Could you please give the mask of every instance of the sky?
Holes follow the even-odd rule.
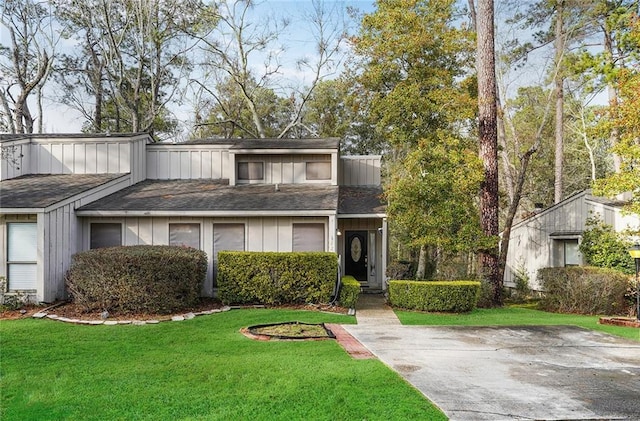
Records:
[[[313,54],[313,42],[308,26],[302,17],[312,9],[312,0],[266,0],[259,3],[254,12],[257,17],[276,15],[290,18],[291,22],[287,32],[287,38],[281,41],[287,48],[282,53],[282,77],[292,83],[303,84],[310,79],[310,75],[300,71],[296,66],[296,62],[301,58]],[[47,100],[44,106],[44,131],[50,133],[69,133],[80,132],[84,120],[78,112],[53,100],[59,92],[55,92],[54,84],[50,83],[47,88]],[[325,0],[325,4],[329,10],[334,7],[348,20],[347,7],[352,7],[364,12],[372,12],[374,8],[374,0],[344,0],[330,1]],[[172,105],[171,108],[178,119],[188,125],[193,112],[192,106],[188,101],[180,105]],[[65,49],[72,48],[72,42],[62,40],[58,46],[59,49]],[[353,31],[357,26],[357,22],[349,22]],[[7,35],[0,32],[0,37]]]

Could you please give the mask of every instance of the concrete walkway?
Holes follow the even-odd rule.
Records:
[[[385,305],[383,296],[361,295],[356,314],[358,325],[341,325],[345,330],[379,359],[402,376],[442,410],[452,420],[640,420],[640,343],[601,333],[569,326],[476,327],[402,326],[393,312]]]

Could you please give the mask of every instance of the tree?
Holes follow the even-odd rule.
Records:
[[[618,75],[618,89],[620,101],[615,114],[615,118],[608,121],[607,126],[610,130],[615,129],[619,136],[619,141],[612,149],[620,158],[621,162],[620,171],[594,183],[594,193],[609,196],[613,196],[630,191],[632,195],[631,201],[627,204],[626,210],[640,215],[640,190],[637,183],[640,178],[640,112],[640,69],[637,60],[632,68],[621,69]],[[629,35],[629,43],[633,43],[636,52],[640,52],[640,23],[637,17],[632,17],[629,22],[629,26],[632,30]]]
[[[255,2],[251,0],[225,0],[220,3],[219,23],[210,37],[200,37],[208,56],[209,78],[219,82],[224,81],[237,85],[234,91],[239,94],[247,111],[251,117],[251,127],[238,121],[236,126],[242,125],[245,133],[251,137],[263,138],[269,135],[259,108],[262,93],[269,90],[286,92],[285,96],[290,97],[287,123],[275,137],[290,137],[295,127],[301,126],[306,105],[318,83],[334,72],[341,57],[340,48],[344,35],[344,30],[334,19],[337,14],[337,9],[329,10],[319,1],[313,1],[313,11],[305,18],[310,22],[311,33],[314,37],[316,49],[314,59],[301,59],[297,62],[299,70],[311,73],[311,80],[307,86],[302,88],[288,87],[278,83],[281,67],[278,54],[286,47],[278,44],[289,24],[288,20],[278,20],[271,17],[263,17],[261,21],[251,20]],[[206,80],[191,80],[204,91],[210,94],[210,99],[219,103],[219,109],[224,109],[222,95],[209,89]],[[231,121],[234,116],[226,114],[222,119]],[[263,61],[261,68],[256,64],[262,55]]]
[[[375,134],[389,142],[391,150],[386,156],[388,164],[384,189],[389,202],[390,221],[410,245],[420,249],[417,278],[425,277],[427,255],[436,256],[472,249],[479,241],[480,233],[471,234],[477,226],[477,212],[474,199],[478,186],[479,166],[474,142],[469,136],[475,114],[474,79],[468,76],[471,72],[472,34],[467,28],[455,26],[455,1],[444,0],[402,1],[378,1],[376,11],[363,17],[359,35],[353,39],[356,57],[350,70],[357,76],[357,87],[368,94],[366,107],[367,121],[375,122]]]
[[[85,128],[90,131],[142,131],[154,133],[171,132],[176,123],[170,116],[167,106],[177,98],[184,85],[179,83],[192,68],[186,54],[194,48],[197,40],[190,35],[201,31],[213,21],[213,8],[198,0],[181,1],[173,0],[96,0],[71,2],[56,0],[57,13],[68,37],[75,37],[81,47],[76,54],[65,56],[57,79],[65,89],[64,102],[82,112],[88,123]]]
[[[482,230],[485,236],[496,239],[495,246],[482,250],[479,256],[481,274],[485,280],[491,287],[491,298],[492,304],[498,306],[502,305],[503,270],[500,266],[497,238],[499,231],[498,217],[499,213],[498,162],[497,119],[497,95],[495,63],[494,6],[493,0],[479,0],[476,14],[477,48],[478,97],[478,129],[480,158],[483,164],[484,175],[480,193],[480,222]]]
[[[2,5],[0,24],[6,29],[10,43],[6,45],[0,43],[0,99],[4,116],[4,125],[8,127],[11,133],[33,133],[35,121],[39,118],[39,131],[42,131],[41,88],[47,80],[53,60],[54,41],[46,35],[51,23],[49,11],[39,3],[33,0],[5,0]],[[39,112],[38,116],[33,115],[30,107],[29,100],[36,93]]]

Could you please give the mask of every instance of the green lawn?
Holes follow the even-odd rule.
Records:
[[[640,342],[640,329],[636,328],[602,325],[598,324],[599,317],[578,315],[551,313],[518,306],[508,306],[503,308],[491,309],[476,309],[470,313],[462,314],[425,313],[395,310],[397,315],[403,325],[450,325],[485,326],[548,325],[573,325],[604,332],[635,340]]]
[[[45,320],[0,321],[0,417],[3,421],[20,420],[365,420],[447,419],[444,415],[399,376],[377,360],[354,360],[334,341],[284,342],[262,342],[246,339],[238,330],[248,325],[296,320],[309,323],[326,322],[353,323],[354,317],[302,311],[252,309],[232,311],[181,322],[167,322],[156,325],[136,326],[80,326]]]

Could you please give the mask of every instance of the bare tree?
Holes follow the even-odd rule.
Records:
[[[199,41],[191,35],[208,26],[215,20],[213,6],[207,6],[200,0],[90,0],[70,3],[62,0],[56,0],[60,18],[67,32],[75,36],[82,47],[76,55],[66,57],[63,63],[66,71],[72,70],[72,75],[63,75],[58,80],[72,90],[75,80],[80,81],[75,90],[64,98],[68,104],[81,111],[87,120],[92,131],[101,131],[113,129],[137,132],[170,133],[176,124],[169,114],[169,104],[179,98],[192,66],[186,57]],[[92,97],[91,106],[87,107],[87,96]]]
[[[291,22],[288,18],[280,19],[270,16],[256,17],[254,12],[255,2],[251,0],[221,1],[218,26],[211,37],[202,37],[209,60],[210,76],[218,86],[232,81],[251,116],[252,128],[239,121],[232,123],[238,127],[242,127],[248,136],[259,138],[267,137],[268,133],[264,123],[265,116],[260,113],[260,94],[266,91],[282,92],[283,97],[289,97],[288,121],[279,130],[275,137],[281,138],[289,135],[294,128],[301,125],[305,107],[318,83],[334,72],[341,58],[340,47],[344,37],[343,27],[335,18],[340,15],[337,9],[327,9],[321,1],[313,1],[313,11],[304,18],[309,22],[314,37],[316,50],[313,59],[303,58],[297,62],[299,70],[311,74],[311,80],[306,87],[288,86],[282,81],[280,57],[282,52],[287,48],[282,39]],[[220,109],[224,109],[224,98],[214,89],[206,85],[206,81],[193,80],[202,90],[206,91]],[[233,115],[222,115],[220,120],[227,124],[233,120]]]
[[[0,44],[0,101],[2,105],[6,125],[11,133],[33,133],[36,119],[40,121],[38,128],[42,131],[41,88],[47,79],[53,61],[54,51],[52,39],[46,32],[51,26],[51,17],[49,11],[41,4],[33,0],[5,0],[1,8],[0,23],[8,33],[9,45]],[[39,116],[34,116],[30,108],[29,99],[37,93]]]

